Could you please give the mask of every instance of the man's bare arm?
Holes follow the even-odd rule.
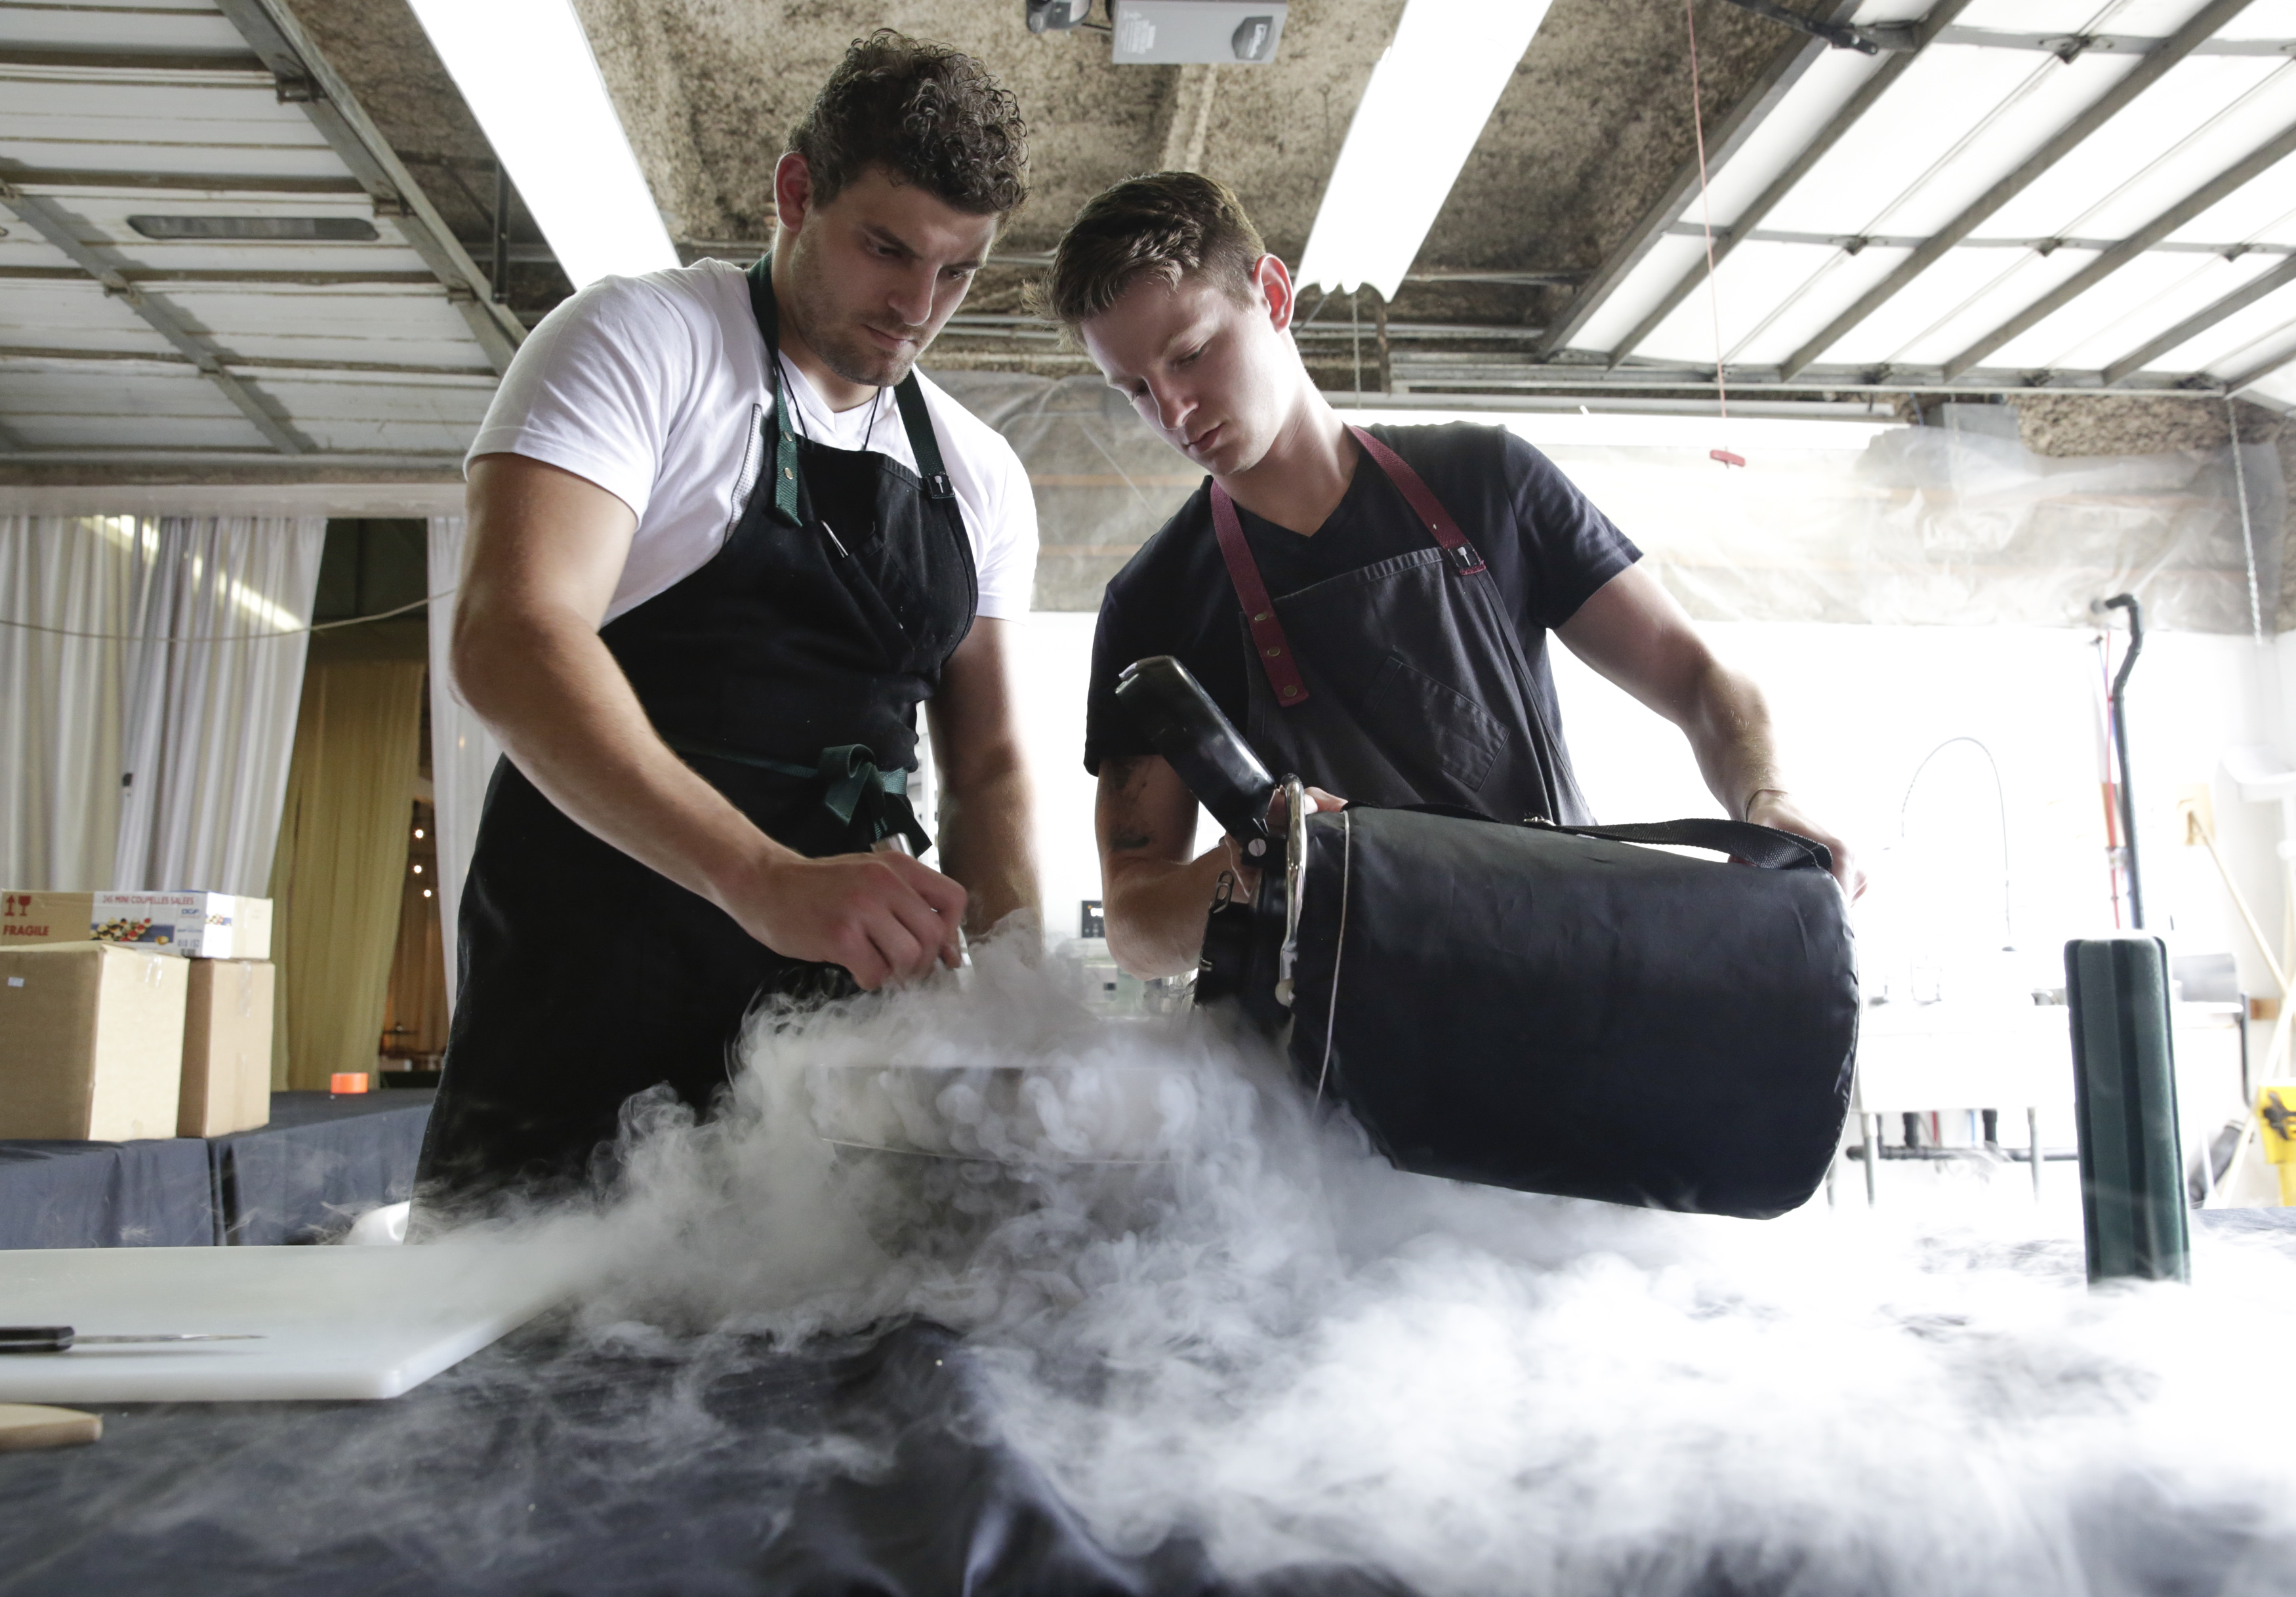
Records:
[[[1799,810],[1780,772],[1767,700],[1752,679],[1718,661],[1679,604],[1652,575],[1637,565],[1620,572],[1597,591],[1558,632],[1566,643],[1601,674],[1680,728],[1691,744],[1708,787],[1734,816],[1790,831],[1827,845],[1833,856],[1834,872],[1848,891],[1863,892],[1864,879],[1845,843]]]
[[[1152,756],[1104,759],[1101,765],[1095,819],[1103,878],[1103,913],[1111,954],[1123,970],[1144,979],[1180,974],[1194,968],[1201,955],[1205,921],[1221,872],[1231,866],[1226,843],[1191,858],[1198,803],[1165,759]]]
[[[943,668],[939,690],[928,703],[928,717],[941,784],[937,843],[945,872],[968,889],[966,929],[976,936],[997,925],[1016,910],[1033,911],[1041,923],[1041,901],[1034,848],[1032,796],[1013,713],[1009,676],[1009,622],[982,616]]]
[[[629,551],[636,518],[618,498],[578,475],[515,455],[489,455],[472,463],[468,494],[469,542],[453,626],[452,663],[457,688],[520,768],[554,804],[592,833],[721,907],[756,938],[789,957],[840,963],[865,987],[923,973],[937,958],[954,964],[964,889],[914,861],[894,856],[850,856],[809,861],[770,839],[662,743],[597,631]]]

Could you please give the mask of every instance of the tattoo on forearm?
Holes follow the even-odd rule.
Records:
[[[1104,761],[1102,774],[1106,786],[1103,802],[1111,812],[1108,848],[1111,853],[1136,852],[1148,848],[1153,839],[1134,812],[1146,780],[1146,760],[1134,757]]]

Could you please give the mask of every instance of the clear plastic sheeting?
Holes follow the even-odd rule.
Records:
[[[1096,611],[1103,586],[1139,545],[1162,525],[1202,480],[1203,474],[1139,421],[1128,400],[1094,375],[1055,379],[1021,373],[955,372],[931,375],[951,395],[1002,432],[1020,454],[1034,487],[1039,519],[1040,545],[1034,609]]]
[[[2249,531],[2246,540],[2230,448],[2122,456],[2044,457],[2019,442],[2008,406],[1947,406],[1957,426],[1902,427],[1852,421],[1545,413],[1353,412],[1349,420],[1423,426],[1456,421],[1507,426],[1546,454],[1649,554],[1652,567],[1697,618],[1714,620],[2095,627],[2091,601],[2127,590],[2144,601],[2148,626],[2225,635],[2275,631],[2286,503],[2280,463],[2270,443],[2243,446]],[[958,372],[936,379],[1012,441],[1035,485],[1042,540],[1036,609],[1094,611],[1106,581],[1193,492],[1203,475],[1138,421],[1128,404],[1095,378]],[[1718,465],[1708,449],[1726,445],[1748,459],[1744,469]]]
[[[1653,569],[1697,618],[1730,620],[2094,627],[2093,600],[2130,591],[2144,602],[2148,624],[2168,629],[2233,634],[2275,629],[2284,496],[2276,455],[2268,444],[2243,446],[2255,567],[2253,588],[2230,449],[2128,456],[2041,457],[2013,438],[1946,428],[1900,428],[1879,434],[1862,451],[1747,449],[1749,466],[1726,471],[1699,454],[1667,449],[1556,447],[1552,456],[1651,556]]]

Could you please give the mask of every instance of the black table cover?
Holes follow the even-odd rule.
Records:
[[[1218,1580],[1193,1544],[1174,1539],[1143,1558],[1117,1557],[1096,1544],[1029,1463],[998,1442],[968,1356],[952,1332],[914,1322],[881,1334],[780,1351],[758,1339],[721,1336],[687,1346],[679,1358],[574,1349],[554,1325],[533,1327],[397,1401],[362,1405],[177,1405],[104,1408],[105,1437],[94,1447],[0,1457],[0,1597],[166,1593],[170,1597],[477,1597],[982,1593],[1127,1597],[1151,1593],[1365,1595],[1399,1588],[1327,1567],[1239,1587]]]
[[[417,1159],[435,1088],[339,1095],[320,1092],[274,1093],[268,1126],[210,1140],[207,1143],[226,1241],[241,1244],[315,1242],[340,1233],[365,1210],[410,1198]]]
[[[29,1140],[0,1141],[0,1249],[208,1245],[216,1240],[217,1227],[207,1146],[196,1138],[117,1142]]]

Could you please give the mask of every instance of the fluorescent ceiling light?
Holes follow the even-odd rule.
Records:
[[[413,9],[562,266],[577,289],[603,275],[641,274],[680,264],[570,0],[411,0]]]
[[[1408,0],[1393,40],[1376,65],[1352,120],[1300,264],[1299,281],[1344,292],[1366,284],[1391,300],[1547,9],[1549,0]]]

